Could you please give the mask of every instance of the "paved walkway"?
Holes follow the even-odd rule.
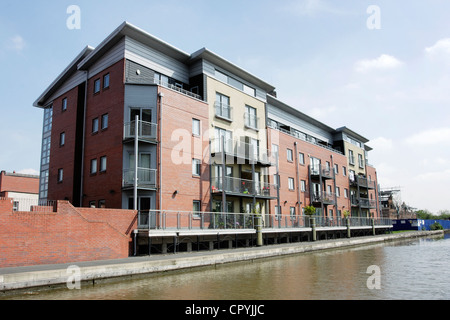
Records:
[[[372,236],[347,239],[326,240],[314,242],[305,242],[246,248],[229,249],[160,255],[145,256],[103,261],[80,262],[65,264],[4,268],[0,268],[0,292],[5,291],[35,287],[61,285],[65,285],[70,277],[75,274],[68,267],[75,266],[79,267],[77,276],[79,281],[93,281],[101,279],[140,275],[168,271],[234,262],[243,261],[316,251],[342,248],[363,245],[369,245],[388,241],[442,235],[443,231],[420,231],[396,234]]]

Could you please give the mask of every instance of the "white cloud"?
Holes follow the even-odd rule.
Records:
[[[392,150],[394,145],[392,140],[387,138],[381,137],[379,137],[377,138],[369,140],[371,141],[367,144],[375,150],[380,151],[390,151]]]
[[[383,54],[379,57],[374,59],[364,59],[357,62],[356,61],[355,68],[356,71],[362,73],[368,72],[372,70],[379,70],[394,69],[399,67],[403,65],[403,62],[392,56],[387,54]]]
[[[20,35],[16,35],[9,40],[7,45],[8,49],[14,50],[14,51],[18,52],[22,52],[26,46],[26,42],[25,41]]]
[[[286,4],[285,10],[300,16],[314,16],[320,13],[342,14],[346,14],[347,12],[337,8],[331,6],[327,3],[321,0],[305,0],[301,1],[297,1],[291,2],[287,5]]]
[[[444,181],[448,181],[449,178],[450,180],[450,169],[446,169],[448,170],[441,171],[429,172],[417,175],[415,178],[415,180],[423,182],[429,182]]]
[[[417,146],[443,145],[448,145],[450,141],[450,127],[445,127],[441,128],[432,129],[428,130],[417,133],[406,139],[406,143],[410,145]]]
[[[433,56],[443,54],[450,55],[450,38],[447,38],[439,40],[433,46],[425,48],[425,52],[430,56]]]

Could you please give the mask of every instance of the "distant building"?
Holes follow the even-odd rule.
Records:
[[[26,211],[30,209],[30,206],[38,205],[39,181],[39,176],[36,175],[20,174],[14,172],[12,173],[8,173],[5,171],[1,171],[0,176],[0,197],[5,198],[10,198],[14,200],[14,210],[19,211]]]

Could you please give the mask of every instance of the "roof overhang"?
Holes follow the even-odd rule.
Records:
[[[370,141],[366,138],[357,133],[350,129],[344,126],[345,127],[343,127],[336,129],[337,132],[341,132],[353,137],[357,139],[361,142],[365,144],[366,143]]]
[[[34,107],[42,108],[46,107],[45,103],[58,88],[73,75],[73,73],[77,71],[77,64],[81,61],[86,57],[92,52],[93,52],[94,48],[87,45],[68,66],[54,81],[41,95],[33,104]]]
[[[273,92],[276,88],[245,70],[241,68],[222,57],[213,52],[206,48],[202,48],[191,55],[190,59],[191,63],[203,59],[209,61],[215,65],[226,70],[239,77],[255,85],[264,90],[268,93]]]

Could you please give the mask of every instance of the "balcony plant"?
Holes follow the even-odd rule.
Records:
[[[316,213],[316,208],[312,206],[307,206],[304,208],[304,212],[306,215],[311,217],[312,216]]]

